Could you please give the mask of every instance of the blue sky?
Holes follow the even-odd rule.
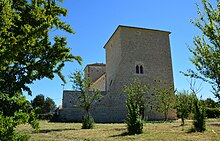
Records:
[[[188,78],[179,73],[179,71],[185,71],[188,69],[194,69],[194,67],[188,59],[192,56],[186,46],[193,46],[193,36],[201,33],[195,26],[190,23],[190,19],[197,17],[196,3],[200,4],[200,0],[184,0],[180,1],[176,0],[113,0],[64,0],[64,3],[59,4],[67,9],[68,9],[68,16],[62,19],[68,23],[69,23],[76,33],[73,35],[62,32],[55,31],[50,35],[62,35],[67,37],[68,42],[68,46],[72,48],[71,52],[75,55],[81,56],[83,60],[83,65],[81,66],[75,62],[71,63],[67,63],[62,72],[65,76],[68,83],[65,85],[64,89],[71,89],[71,84],[69,81],[68,75],[77,69],[83,69],[87,64],[99,62],[100,63],[105,63],[105,51],[103,47],[118,25],[123,25],[170,31],[170,40],[172,57],[174,78],[174,86],[180,91],[184,89],[189,89]],[[43,94],[47,97],[51,97],[56,103],[58,105],[62,103],[62,93],[63,87],[61,86],[62,82],[57,76],[53,80],[45,79],[36,82],[30,86],[34,96],[26,96],[29,100],[33,99],[38,94]],[[209,97],[214,98],[213,94],[210,92],[211,88],[207,83],[203,82],[202,85],[203,89],[200,93],[204,99]],[[198,86],[201,82],[197,81]],[[216,0],[212,0],[213,3]]]

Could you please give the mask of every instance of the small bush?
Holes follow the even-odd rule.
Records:
[[[144,109],[144,97],[146,90],[146,86],[141,86],[141,85],[140,81],[134,80],[134,83],[124,87],[124,92],[126,92],[128,97],[127,98],[126,102],[125,102],[127,110],[127,114],[126,121],[128,133],[129,134],[133,135],[134,134],[141,134],[143,131],[143,121],[141,117],[142,117],[142,112]]]
[[[143,131],[143,120],[142,122],[141,118],[137,118],[133,120],[128,121],[130,120],[127,119],[128,133],[132,135],[135,134],[141,134]]]
[[[0,115],[0,141],[29,141],[27,140],[31,137],[25,134],[21,134],[15,133],[14,128],[16,127],[17,123],[15,122],[18,122],[14,120],[13,117],[6,117],[2,116],[1,112]]]
[[[127,116],[126,121],[128,132],[128,134],[141,134],[143,131],[143,120],[141,118],[138,106],[131,101],[131,99],[128,99],[126,103],[127,109],[128,109],[128,113]]]
[[[220,116],[220,108],[207,108],[206,111],[206,117],[209,118],[219,118]]]
[[[194,117],[193,122],[194,128],[193,126],[192,131],[198,132],[202,132],[206,130],[205,123],[205,108],[204,106],[200,106],[197,98],[194,102],[195,109],[194,112]]]
[[[82,129],[90,129],[94,128],[94,124],[95,124],[93,117],[89,114],[87,114],[83,117],[82,122]]]

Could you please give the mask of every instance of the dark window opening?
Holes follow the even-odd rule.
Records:
[[[139,74],[139,66],[137,64],[136,69],[136,73]]]
[[[143,66],[141,64],[140,69],[140,73],[143,74]]]
[[[112,79],[110,82],[110,87],[112,83]]]
[[[71,104],[71,101],[70,102]]]

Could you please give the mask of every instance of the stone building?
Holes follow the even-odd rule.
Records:
[[[91,112],[96,122],[124,122],[127,112],[125,105],[126,94],[122,92],[124,85],[132,83],[134,79],[139,79],[142,84],[153,84],[154,80],[161,80],[168,84],[173,85],[173,79],[172,64],[170,46],[169,36],[170,32],[165,31],[142,28],[123,26],[119,25],[113,34],[107,42],[104,47],[106,51],[106,64],[102,64],[96,63],[87,65],[84,70],[84,74],[92,79],[94,83],[92,87],[98,89],[100,89],[103,96],[103,99],[95,104]],[[60,113],[59,118],[65,121],[81,121],[84,111],[78,107],[78,104],[76,94],[80,92],[64,90],[63,95],[62,108],[59,113]],[[145,118],[152,119],[162,119],[163,115],[159,113],[152,107],[149,107],[144,110],[144,114]],[[172,119],[176,118],[175,112],[169,112],[168,117]],[[148,94],[149,100],[152,94]]]

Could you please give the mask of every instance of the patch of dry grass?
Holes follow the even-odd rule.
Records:
[[[220,120],[212,119],[207,121],[207,130],[203,133],[186,133],[192,125],[192,121],[186,121],[186,126],[180,126],[180,121],[176,121],[168,123],[144,123],[144,130],[143,134],[137,135],[126,135],[126,124],[96,124],[95,129],[81,129],[81,123],[52,123],[45,121],[40,121],[40,125],[41,129],[39,133],[34,133],[29,125],[22,125],[17,128],[17,132],[27,133],[31,136],[30,140],[37,141],[42,141],[46,140],[53,141],[69,141],[75,140],[79,141],[83,140],[100,141],[127,140],[125,141],[132,140],[144,140],[142,141],[151,140],[176,141],[182,140],[187,141],[215,141],[220,140]]]

